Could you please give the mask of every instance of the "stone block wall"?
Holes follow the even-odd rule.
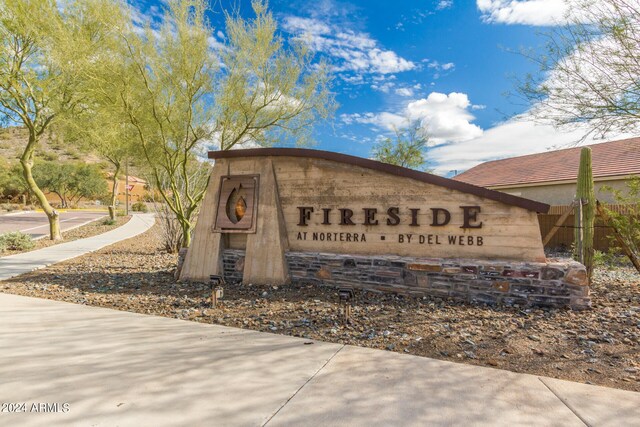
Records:
[[[568,307],[575,309],[585,309],[591,305],[585,267],[571,260],[543,263],[533,263],[506,261],[490,261],[467,259],[416,258],[392,256],[357,256],[323,253],[289,252],[286,256],[292,281],[333,286],[351,286],[355,288],[417,296],[436,296],[471,302],[508,305],[531,306]],[[241,282],[244,265],[244,250],[224,250],[224,279],[229,282]]]

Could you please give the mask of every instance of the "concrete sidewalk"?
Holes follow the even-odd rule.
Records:
[[[134,214],[129,222],[118,228],[96,236],[59,244],[33,251],[4,257],[0,257],[0,281],[35,270],[91,252],[125,239],[131,238],[144,232],[154,225],[154,214]]]
[[[447,425],[508,426],[526,425],[563,426],[640,426],[640,393],[636,393],[400,354],[244,330],[18,296],[0,293],[0,402],[25,403],[26,413],[0,413],[0,425],[163,426],[179,425],[268,426],[379,426],[400,425],[433,426]],[[32,413],[33,403],[68,404],[68,412]]]

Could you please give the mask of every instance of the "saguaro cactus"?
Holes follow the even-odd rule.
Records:
[[[576,198],[582,201],[582,209],[576,209],[575,222],[575,237],[576,247],[581,236],[582,243],[581,248],[582,254],[576,252],[576,258],[582,261],[586,267],[590,279],[593,266],[593,244],[596,203],[592,171],[592,162],[591,149],[585,146],[581,151],[580,162],[577,181]],[[581,219],[580,212],[582,213]]]

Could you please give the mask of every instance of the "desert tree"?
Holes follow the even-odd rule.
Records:
[[[189,246],[195,218],[206,189],[207,181],[202,179],[206,146],[213,144],[224,150],[245,144],[266,145],[289,138],[303,140],[308,137],[313,122],[329,115],[333,98],[328,89],[329,76],[322,65],[312,63],[312,57],[303,45],[294,42],[288,47],[278,35],[276,22],[262,2],[253,2],[256,17],[247,21],[236,14],[226,14],[227,41],[221,45],[213,42],[213,33],[206,17],[206,6],[203,0],[171,0],[165,10],[160,26],[150,21],[143,30],[132,24],[122,35],[124,46],[119,73],[104,82],[108,85],[117,85],[104,91],[118,94],[129,125],[133,128],[137,139],[136,150],[148,166],[154,187],[179,222],[182,232],[181,247]]]
[[[110,219],[115,219],[115,210],[117,202],[119,183],[127,163],[135,154],[136,135],[133,128],[128,124],[123,116],[117,114],[118,110],[113,108],[113,104],[103,98],[98,103],[94,97],[101,94],[95,94],[95,88],[85,91],[89,96],[87,100],[87,105],[91,105],[91,110],[83,115],[82,120],[78,120],[74,117],[56,126],[56,130],[65,142],[71,143],[84,152],[95,154],[101,159],[107,162],[110,167],[110,186],[108,203]],[[109,94],[114,99],[118,94]]]
[[[135,130],[128,121],[128,117],[121,107],[122,81],[127,82],[127,67],[122,64],[122,53],[125,45],[122,34],[130,28],[132,10],[126,3],[119,0],[112,0],[105,4],[97,1],[93,11],[96,21],[107,24],[107,28],[101,31],[99,48],[95,50],[83,67],[79,77],[85,82],[83,89],[83,117],[67,116],[56,123],[55,131],[65,142],[76,146],[83,152],[95,154],[111,166],[110,179],[109,216],[115,220],[115,208],[117,201],[119,180],[129,159],[134,158],[137,139]]]
[[[543,56],[527,55],[540,65],[540,75],[528,76],[519,86],[519,93],[533,105],[530,111],[534,118],[551,123],[561,128],[584,129],[584,136],[605,137],[609,134],[638,133],[640,118],[640,2],[636,0],[575,0],[570,3],[566,25],[546,34],[547,48]],[[616,214],[601,208],[599,214],[614,223],[616,234],[630,259],[638,266],[638,252],[634,249],[629,249],[638,235],[637,222],[629,216]],[[617,193],[618,199],[635,207],[638,203],[637,181],[631,181],[628,199]]]
[[[640,272],[640,176],[632,176],[626,183],[626,188],[622,190],[613,188],[609,186],[605,186],[601,189],[611,194],[616,204],[620,205],[624,205],[624,209],[612,209],[608,206],[597,203],[597,212],[612,229],[612,235],[609,236],[611,243],[611,248],[617,251],[624,253],[629,259],[638,272]]]
[[[220,54],[225,67],[218,80],[219,93],[216,97],[216,136],[221,150],[227,150],[246,142],[264,146],[294,142],[298,145],[310,140],[310,134],[315,122],[328,118],[334,111],[336,106],[330,89],[331,77],[328,66],[323,62],[314,62],[314,56],[303,40],[289,40],[289,46],[285,48],[285,42],[277,33],[277,23],[262,1],[253,1],[252,6],[256,17],[247,21],[236,14],[226,14],[227,44]]]
[[[429,141],[428,136],[422,127],[418,123],[414,123],[405,128],[394,130],[394,137],[386,137],[381,140],[373,147],[372,154],[374,159],[386,163],[412,169],[423,170],[426,162],[426,152]]]
[[[205,185],[192,179],[192,171],[190,167],[200,153],[204,141],[210,133],[213,76],[218,65],[209,45],[211,30],[207,23],[204,3],[193,1],[171,1],[165,11],[164,18],[159,28],[149,22],[144,29],[131,22],[120,34],[122,43],[117,66],[111,75],[104,75],[101,84],[103,93],[117,95],[117,104],[125,118],[126,126],[133,131],[135,140],[135,151],[149,169],[154,188],[174,214],[183,228],[185,245],[189,244],[192,219],[204,194]]]
[[[109,197],[109,211],[110,219],[114,220],[118,194],[119,184],[122,174],[124,168],[128,174],[127,163],[133,155],[133,149],[135,141],[135,135],[130,127],[118,121],[113,121],[109,122],[103,122],[94,127],[90,128],[87,133],[87,138],[83,141],[89,145],[91,150],[107,161],[111,166],[111,179]],[[105,128],[105,123],[110,123],[111,127]],[[96,116],[101,118],[105,116]]]
[[[26,127],[28,135],[20,159],[23,177],[30,191],[38,201],[49,219],[51,240],[62,239],[59,226],[59,214],[49,203],[33,177],[33,167],[38,147],[43,134],[50,129],[62,118],[79,115],[85,107],[83,100],[83,67],[90,63],[100,45],[102,34],[110,28],[108,20],[104,19],[109,14],[95,13],[109,7],[108,0],[67,1],[60,4],[52,0],[3,0],[0,6],[0,113],[6,122]]]
[[[533,103],[531,113],[534,117],[561,127],[573,128],[577,125],[584,126],[585,134],[603,137],[610,133],[627,132],[637,132],[640,115],[640,3],[636,0],[576,0],[571,2],[567,17],[567,24],[545,34],[547,40],[545,53],[541,55],[525,54],[539,65],[540,73],[535,76],[530,75],[519,84],[518,91],[529,102]]]
[[[57,195],[61,203],[61,207],[67,208],[77,203],[82,199],[99,199],[105,196],[107,190],[107,186],[103,172],[99,165],[95,164],[88,164],[80,162],[65,162],[47,161],[37,163],[34,169],[34,178],[40,188],[44,190]]]

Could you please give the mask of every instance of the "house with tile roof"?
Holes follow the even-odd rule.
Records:
[[[486,162],[472,168],[454,177],[452,179],[552,205],[568,205],[574,200],[581,147],[574,147],[565,149]],[[640,137],[588,145],[592,150],[592,166],[597,199],[604,202],[613,202],[611,194],[601,190],[604,185],[617,189],[625,190],[626,182],[631,176],[640,175]]]

